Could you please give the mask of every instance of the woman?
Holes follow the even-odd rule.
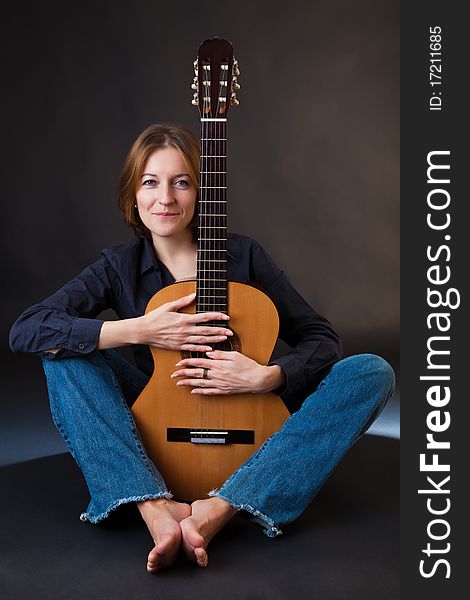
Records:
[[[280,315],[280,335],[293,350],[263,366],[238,352],[212,351],[212,345],[232,335],[230,329],[203,324],[208,321],[230,319],[223,313],[184,314],[177,311],[195,301],[192,294],[143,315],[148,301],[162,287],[180,279],[195,278],[197,246],[196,233],[200,146],[192,134],[181,126],[151,125],[136,139],[125,162],[120,184],[120,207],[126,221],[137,235],[131,242],[103,250],[101,258],[50,297],[26,310],[11,328],[10,344],[13,351],[38,352],[43,359],[53,419],[86,479],[92,499],[81,520],[98,523],[124,502],[136,504],[156,544],[148,556],[147,571],[154,572],[173,563],[181,545],[189,558],[204,568],[208,562],[206,547],[212,537],[240,510],[264,526],[264,533],[273,538],[281,533],[280,526],[294,520],[302,513],[346,451],[371,424],[394,391],[393,369],[381,358],[370,354],[342,359],[341,345],[329,322],[308,305],[257,242],[245,236],[230,234],[228,245],[228,279],[258,285],[271,297]],[[172,374],[175,384],[191,386],[193,393],[204,395],[273,391],[282,397],[292,414],[278,433],[274,435],[218,489],[190,504],[174,501],[157,467],[148,457],[137,433],[129,408],[147,382],[154,366],[148,346],[206,352],[207,359],[183,359]],[[111,349],[132,344],[137,369]],[[120,320],[105,321],[95,318],[105,308],[114,308]]]

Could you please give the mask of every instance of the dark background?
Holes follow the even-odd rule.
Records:
[[[132,232],[123,224],[115,201],[121,165],[133,140],[150,122],[178,121],[199,134],[199,112],[191,104],[192,63],[202,40],[217,34],[232,40],[241,70],[240,106],[229,113],[229,229],[253,236],[263,244],[309,302],[332,321],[345,343],[346,353],[377,352],[398,368],[399,288],[399,5],[391,0],[256,2],[232,4],[208,1],[171,3],[139,0],[135,2],[22,2],[9,7],[1,25],[3,145],[2,176],[2,339],[4,440],[15,445],[15,458],[28,457],[34,436],[42,435],[45,454],[50,433],[38,434],[38,423],[47,417],[47,399],[38,358],[11,354],[6,343],[10,326],[23,309],[47,296],[97,258],[101,248],[130,239]]]

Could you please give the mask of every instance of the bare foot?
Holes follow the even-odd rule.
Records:
[[[201,567],[206,567],[208,563],[208,558],[206,549],[210,541],[225,525],[237,512],[231,505],[221,498],[215,497],[207,498],[194,501],[191,505],[191,515],[181,521],[180,524],[182,535],[182,541],[184,549],[189,559],[195,562]]]
[[[155,546],[148,555],[147,571],[152,573],[162,568],[170,566],[175,561],[181,541],[181,531],[179,523],[191,514],[191,508],[189,504],[181,503],[163,498],[152,500],[137,503],[141,515],[145,522],[154,541]]]

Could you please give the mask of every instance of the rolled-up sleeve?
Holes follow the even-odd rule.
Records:
[[[286,376],[286,384],[284,388],[276,391],[282,398],[292,411],[298,409],[307,395],[315,390],[331,366],[343,357],[341,340],[334,330],[330,322],[311,307],[294,287],[287,276],[275,263],[259,244],[255,243],[252,250],[252,261],[251,265],[253,281],[262,287],[275,304],[279,314],[280,322],[279,337],[291,347],[291,351],[284,355],[271,360],[269,364],[277,364],[282,368]]]
[[[24,311],[12,326],[9,339],[11,351],[39,353],[48,358],[64,358],[89,353],[96,349],[103,320],[94,318],[103,310],[113,306],[117,287],[116,275],[106,258],[102,256],[99,260],[86,268],[77,276],[52,295]],[[57,353],[46,352],[52,349],[60,349]]]

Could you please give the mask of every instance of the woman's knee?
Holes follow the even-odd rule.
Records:
[[[55,358],[42,356],[41,358],[43,364],[50,372],[57,371],[57,372],[73,370],[90,365],[106,364],[105,356],[99,351],[95,351],[88,354],[82,354],[70,357],[64,358],[59,357]]]
[[[52,401],[51,394],[63,396],[74,395],[86,396],[99,392],[106,395],[109,389],[117,389],[130,407],[148,382],[148,377],[122,358],[115,351],[96,351],[89,354],[54,360],[43,358],[43,366],[47,382],[50,400]]]
[[[347,368],[350,368],[354,374],[353,380],[360,383],[361,392],[358,397],[362,402],[366,401],[369,407],[370,414],[366,424],[361,432],[365,432],[378,417],[393,394],[395,389],[395,374],[393,369],[388,362],[378,355],[372,354],[360,354],[343,359],[347,361]]]
[[[392,386],[395,382],[395,375],[393,369],[387,361],[378,355],[372,354],[359,354],[350,356],[338,362],[337,365],[341,365],[344,368],[352,369],[357,374],[362,373],[369,376],[375,377]]]
[[[377,392],[373,395],[383,398],[383,405],[392,396],[395,389],[395,374],[393,369],[387,361],[378,355],[372,354],[360,354],[347,357],[334,366],[344,371],[346,377],[350,376],[355,381],[361,381],[372,391]]]
[[[61,359],[42,358],[42,362],[44,371],[50,392],[52,388],[58,389],[62,389],[70,387],[80,387],[90,385],[93,380],[99,379],[107,374],[108,377],[112,370],[103,357],[99,352],[94,352],[87,355],[83,355]]]

